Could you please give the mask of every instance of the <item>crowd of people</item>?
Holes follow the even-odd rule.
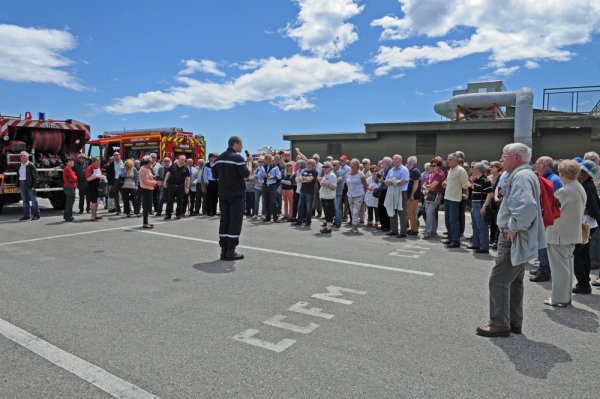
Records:
[[[403,156],[396,154],[377,161],[340,156],[338,160],[328,155],[322,163],[319,154],[308,157],[296,147],[294,160],[284,158],[283,154],[267,154],[256,159],[247,159],[242,211],[249,220],[265,223],[287,222],[296,227],[310,228],[315,217],[321,223],[320,234],[327,235],[347,224],[349,234],[357,234],[362,227],[401,239],[412,234],[428,241],[438,237],[439,211],[443,205],[446,248],[459,248],[464,235],[467,211],[471,214],[472,234],[468,248],[481,255],[497,249],[496,262],[507,256],[519,265],[533,247],[540,266],[532,272],[531,281],[540,282],[552,279],[552,297],[545,302],[553,306],[569,306],[571,293],[590,294],[592,285],[600,285],[600,277],[590,284],[589,269],[598,267],[600,256],[598,225],[600,221],[600,203],[598,191],[600,157],[594,151],[572,159],[556,160],[543,155],[532,164],[530,148],[518,143],[506,147],[501,160],[467,162],[464,152],[456,151],[444,157],[436,156],[426,162],[421,172],[416,156],[408,157],[405,166]],[[98,157],[88,161],[82,153],[76,160],[68,160],[64,173],[66,205],[64,217],[67,222],[75,220],[72,214],[76,188],[79,195],[79,214],[89,212],[93,222],[103,219],[98,214],[98,203],[103,202],[108,211],[126,217],[143,216],[143,228],[152,228],[147,216],[162,216],[164,207],[164,219],[199,215],[218,216],[219,198],[227,188],[221,187],[216,172],[217,154],[209,154],[207,163],[202,159],[196,163],[182,155],[173,162],[167,157],[159,160],[155,153],[138,160],[122,160],[116,151],[111,161],[102,168]],[[40,218],[35,193],[35,169],[28,160],[28,153],[23,153],[19,177],[24,206],[23,220]],[[510,165],[512,155],[519,156],[519,165]],[[514,302],[510,299],[500,297],[490,300]],[[539,231],[526,233],[535,224]],[[508,274],[514,277],[516,270]]]

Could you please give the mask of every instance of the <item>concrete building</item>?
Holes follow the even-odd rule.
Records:
[[[514,141],[514,107],[507,107],[502,110],[502,116],[494,120],[488,118],[454,121],[389,123],[365,123],[365,132],[359,132],[324,134],[287,134],[282,137],[290,141],[292,149],[298,147],[305,154],[319,153],[323,159],[327,154],[337,158],[344,153],[350,158],[369,158],[373,161],[397,153],[402,154],[405,158],[411,155],[416,155],[421,166],[435,155],[445,156],[449,153],[458,150],[463,150],[468,161],[485,159],[495,160],[500,158],[503,146]],[[587,113],[568,113],[545,110],[534,110],[532,140],[534,156],[547,155],[557,159],[581,156],[586,152],[591,150],[600,152],[600,116],[597,112]],[[494,90],[504,90],[503,83],[489,82],[494,84]],[[469,84],[475,90],[482,90],[477,84]]]

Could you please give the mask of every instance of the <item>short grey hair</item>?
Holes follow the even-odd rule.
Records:
[[[382,160],[382,161],[387,162],[391,164],[393,162],[392,158],[388,157],[384,157]]]
[[[532,153],[532,149],[526,145],[522,143],[511,143],[504,146],[503,151],[511,154],[515,154],[520,156],[523,162],[529,163],[531,161]]]
[[[459,158],[464,160],[465,159],[465,155],[463,151],[458,150],[456,151],[455,152],[456,156]]]
[[[586,152],[584,155],[584,160],[592,159],[598,161],[596,160],[600,160],[600,157],[597,152],[593,151],[589,151],[591,152]]]
[[[488,169],[486,164],[482,162],[478,162],[474,165],[473,169],[478,171],[484,174],[487,172],[487,168]]]
[[[371,163],[370,159],[366,158],[364,158],[361,163],[365,163],[366,162]]]
[[[417,165],[418,164],[417,157],[415,156],[409,156],[407,160],[407,164]]]
[[[424,164],[424,169],[427,169],[431,167],[431,164],[428,162]]]
[[[459,161],[463,158],[459,158],[461,157],[456,153],[452,153],[448,154],[448,157],[450,157],[457,161]]]
[[[331,162],[333,166],[338,165],[340,164],[339,160],[335,160],[331,161]]]

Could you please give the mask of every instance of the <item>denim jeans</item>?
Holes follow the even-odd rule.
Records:
[[[452,244],[460,244],[460,216],[459,214],[460,202],[449,200],[445,200],[444,207],[445,205],[445,217],[446,227],[448,231],[448,235],[449,239]]]
[[[25,181],[19,181],[19,187],[21,198],[23,202],[23,217],[30,218],[32,211],[35,218],[40,216],[39,208],[36,195],[31,189],[27,188]]]
[[[471,209],[472,223],[473,234],[472,237],[472,246],[481,250],[489,250],[489,233],[488,226],[480,212],[482,208],[482,204],[478,202],[474,202]]]
[[[335,218],[334,220],[336,225],[341,225],[343,206],[343,195],[341,192],[340,194],[336,194],[335,203]]]
[[[259,214],[259,209],[261,201],[260,202],[262,192],[262,188],[255,188],[254,193],[254,211],[253,215],[256,216],[260,215]],[[263,214],[264,212],[264,206],[263,208]]]
[[[430,237],[437,236],[437,209],[439,206],[441,199],[441,194],[436,196],[435,202],[427,202],[426,209],[426,223],[424,235],[426,237]]]
[[[307,225],[311,225],[312,209],[312,204],[314,196],[314,193],[300,193],[300,196],[298,213],[297,224],[303,221]]]
[[[548,254],[547,252],[547,248],[540,248],[542,249],[538,249],[539,269],[539,271],[543,272],[547,274],[550,274],[551,272]]]

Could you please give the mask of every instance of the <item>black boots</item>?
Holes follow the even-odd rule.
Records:
[[[232,261],[244,259],[244,255],[236,253],[234,248],[221,248],[221,251],[220,260],[228,261]]]

